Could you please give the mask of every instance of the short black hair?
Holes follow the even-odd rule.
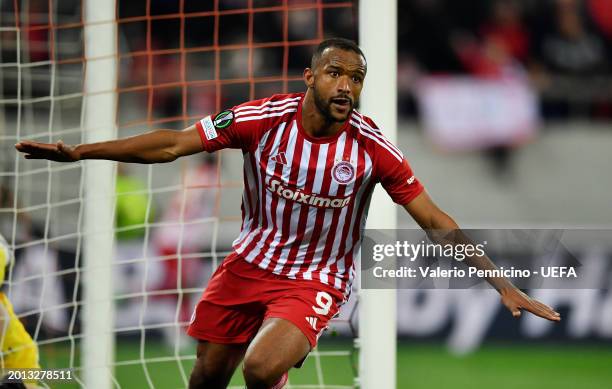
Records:
[[[366,62],[367,67],[367,62],[366,58],[364,54],[358,45],[353,41],[348,39],[342,38],[328,38],[330,39],[323,40],[317,47],[311,58],[311,69],[314,70],[324,51],[328,48],[336,48],[348,51],[351,51],[360,55]]]

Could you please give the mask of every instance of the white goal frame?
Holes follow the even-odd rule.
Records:
[[[114,234],[115,178],[116,164],[108,161],[87,161],[84,166],[84,185],[85,195],[83,232],[84,236],[83,298],[81,354],[83,383],[86,388],[105,389],[112,387],[115,345],[114,330],[115,309],[113,295],[112,269]],[[108,140],[116,138],[116,60],[117,56],[116,39],[116,0],[85,0],[84,5],[85,23],[84,27],[85,49],[85,77],[83,107],[84,111],[82,126],[84,134],[82,139],[88,143]]]
[[[374,0],[361,0],[359,4],[359,44],[367,57],[368,67],[366,80],[361,98],[361,111],[367,115],[371,115],[391,142],[396,143],[397,134],[397,0],[378,1]],[[397,291],[393,289],[387,290],[370,290],[360,289],[359,298],[359,384],[362,389],[396,389],[396,346],[397,326],[396,319]],[[371,200],[371,205],[376,211],[369,214],[367,228],[374,229],[393,229],[397,227],[396,206],[378,185]]]

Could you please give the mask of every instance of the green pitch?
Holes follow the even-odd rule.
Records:
[[[476,388],[567,389],[583,388],[596,389],[609,389],[612,382],[612,348],[610,344],[605,347],[578,345],[565,345],[489,344],[472,354],[462,357],[451,356],[442,346],[433,344],[416,344],[404,342],[398,346],[398,388],[404,389],[467,388],[472,389]],[[145,355],[151,362],[140,364],[140,346],[138,342],[122,341],[117,343],[117,361],[119,365],[115,370],[115,377],[123,388],[148,388],[146,370],[155,388],[183,388],[182,374],[189,375],[194,359],[185,359],[177,364],[173,350],[153,340],[146,344]],[[351,386],[353,382],[352,361],[350,356],[323,356],[318,364],[315,358],[309,358],[302,369],[293,369],[290,374],[290,382],[294,385],[318,385],[319,370],[322,374],[324,386],[333,385]],[[46,368],[58,368],[67,366],[69,359],[69,347],[46,346],[41,349],[41,365]],[[329,342],[322,343],[321,351],[350,350],[350,342]],[[77,384],[65,384],[51,383],[52,388],[78,388]],[[232,385],[238,386],[243,382],[238,373],[232,381]],[[190,358],[191,352],[179,353],[179,357]]]

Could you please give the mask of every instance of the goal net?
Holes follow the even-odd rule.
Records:
[[[242,189],[241,152],[223,151],[210,155],[200,154],[164,165],[126,165],[95,161],[71,164],[26,160],[14,150],[13,143],[24,138],[48,143],[61,139],[70,144],[128,136],[159,128],[180,129],[190,125],[201,117],[239,103],[277,93],[303,91],[302,70],[308,63],[313,49],[324,37],[341,36],[357,40],[357,6],[354,1],[310,0],[115,0],[7,0],[0,3],[0,232],[15,251],[15,262],[8,267],[3,288],[29,333],[38,344],[42,368],[73,368],[75,381],[68,383],[39,383],[45,387],[185,388],[195,357],[195,343],[184,334],[194,306],[214,269],[226,257],[239,230]],[[355,348],[355,301],[354,297],[327,331],[302,368],[290,371],[289,388],[327,388],[354,387],[358,375]],[[243,387],[239,370],[231,382],[232,387]]]

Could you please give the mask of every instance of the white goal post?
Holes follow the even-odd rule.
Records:
[[[104,161],[87,161],[85,164],[83,182],[85,194],[84,219],[84,244],[82,337],[81,350],[83,383],[86,388],[101,389],[108,389],[112,385],[115,335],[114,330],[114,308],[112,273],[114,230],[115,163]],[[89,143],[112,139],[116,137],[116,26],[115,19],[116,7],[115,0],[85,0],[85,23],[84,27],[86,68],[85,73],[84,114],[82,119],[83,141]]]
[[[397,0],[376,1],[370,0],[361,0],[359,8],[359,44],[367,57],[368,69],[365,86],[361,98],[361,111],[367,115],[371,115],[381,127],[386,137],[392,142],[396,143],[397,133]],[[359,382],[362,389],[396,389],[396,307],[397,295],[396,290],[361,290],[359,294],[359,333],[360,345]],[[393,229],[397,227],[396,206],[378,185],[373,195],[370,207],[376,211],[369,214],[367,227],[373,229]]]

